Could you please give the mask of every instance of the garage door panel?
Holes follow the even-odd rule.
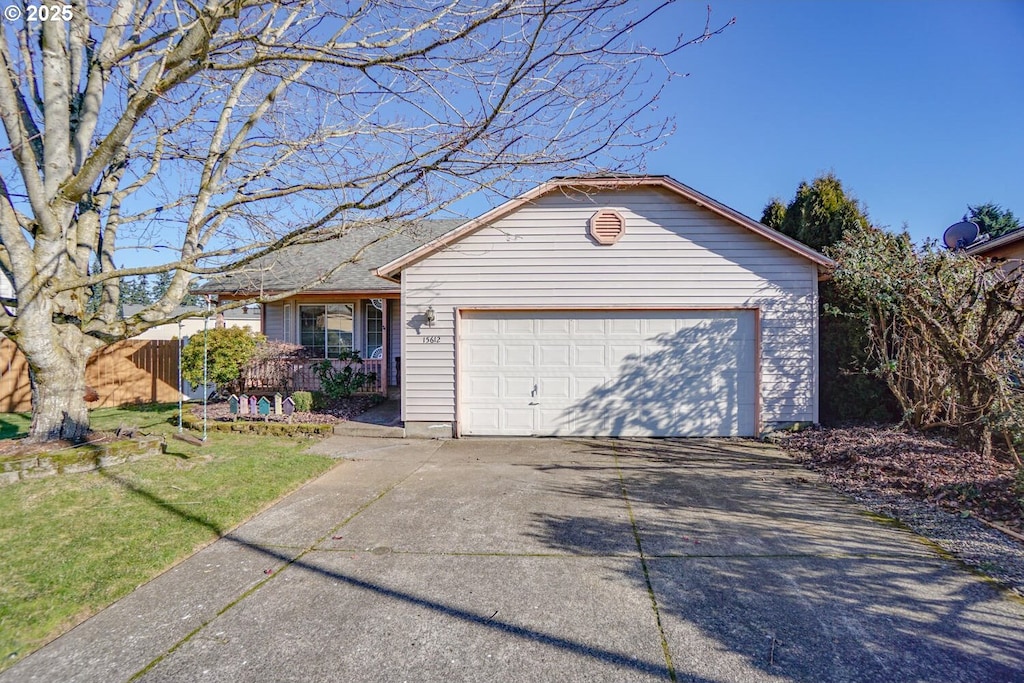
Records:
[[[466,346],[467,364],[471,367],[478,369],[488,368],[497,369],[500,364],[500,351],[497,343],[489,344],[485,344],[477,342]]]
[[[657,318],[644,320],[644,330],[648,335],[653,336],[663,334],[671,334],[677,332],[681,323],[678,319],[670,318]]]
[[[509,318],[503,320],[504,334],[508,336],[526,336],[532,338],[535,334],[536,329],[535,320],[527,318]]]
[[[753,435],[756,424],[756,333],[752,311],[524,311],[487,313],[488,325],[478,325],[474,313],[465,313],[460,344],[471,352],[462,354],[461,376],[469,389],[460,395],[463,434],[611,435],[624,436],[704,436]],[[499,382],[498,396],[493,396],[496,378]],[[496,329],[493,319],[502,318]],[[499,367],[492,367],[496,355]]]
[[[469,430],[465,433],[474,434],[491,434],[500,433],[501,427],[499,416],[500,410],[496,408],[469,408],[465,411],[467,425],[473,425],[473,431]]]
[[[494,400],[500,398],[501,395],[499,390],[500,382],[499,376],[471,376],[466,379],[466,398],[473,400]]]
[[[602,388],[609,379],[603,375],[593,376],[577,374],[572,377],[573,390],[571,397],[575,399],[583,399],[588,395]]]
[[[625,336],[631,338],[636,338],[641,335],[642,319],[636,318],[614,318],[609,321],[610,325],[610,329],[609,333],[614,336]]]
[[[571,348],[566,344],[546,344],[542,343],[539,347],[539,357],[540,365],[543,369],[552,368],[568,368],[571,363]]]
[[[606,335],[606,322],[604,319],[591,316],[582,316],[571,321],[572,332],[574,336],[584,338],[588,336],[603,337]]]
[[[639,360],[642,356],[642,344],[630,344],[612,343],[607,347],[609,352],[608,360],[612,367],[620,366],[626,363],[630,360]]]
[[[490,336],[495,337],[500,334],[502,321],[499,317],[493,316],[478,315],[471,318],[464,318],[462,321],[462,329],[464,334],[468,334],[476,336]]]
[[[570,387],[571,382],[569,377],[540,377],[538,381],[538,393],[537,398],[541,400],[552,399],[564,401],[572,398]]]
[[[528,399],[532,398],[535,385],[534,379],[532,375],[523,377],[511,377],[506,375],[502,379],[502,389],[500,399]]]
[[[564,318],[541,318],[538,322],[538,337],[555,337],[561,339],[565,339],[570,335],[571,321]]]
[[[575,365],[578,368],[589,367],[604,368],[607,362],[605,355],[606,349],[604,345],[581,344],[574,347],[576,356]]]
[[[501,411],[503,432],[516,435],[533,435],[535,427],[534,412],[532,409],[506,408]]]
[[[533,367],[536,359],[534,345],[530,344],[523,345],[518,343],[514,344],[509,343],[502,347],[502,365],[509,368],[522,367]]]
[[[553,408],[554,409],[538,408],[538,415],[539,427],[545,434],[552,435],[569,435],[574,433],[574,424],[571,415],[567,414],[563,409]]]

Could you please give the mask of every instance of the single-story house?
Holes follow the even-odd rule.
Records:
[[[300,296],[264,307],[264,332],[270,337],[301,343],[314,353],[331,355],[339,348],[382,349],[383,359],[402,359],[389,369],[391,382],[401,382],[402,415],[408,435],[753,436],[770,427],[818,421],[818,283],[835,264],[819,253],[666,176],[556,178],[470,221],[424,222],[416,231],[380,241],[342,276]],[[237,277],[216,282],[222,296],[280,289],[296,269],[306,276],[355,248],[354,234],[310,250],[304,247],[249,275],[241,288]]]
[[[378,388],[383,391],[399,384],[402,332],[399,301],[401,286],[374,274],[376,268],[461,225],[465,220],[428,220],[399,226],[388,224],[367,224],[322,241],[291,246],[264,258],[240,272],[229,273],[206,281],[195,291],[225,300],[273,296],[295,290],[333,269],[329,277],[293,296],[262,305],[260,329],[269,340],[301,345],[311,358],[336,358],[342,350],[357,351],[365,361],[363,369],[379,378]],[[307,366],[303,371],[303,378],[293,384],[294,388],[305,388],[316,379]]]

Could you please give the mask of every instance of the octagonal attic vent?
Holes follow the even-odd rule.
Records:
[[[590,234],[599,245],[612,245],[621,238],[625,231],[625,220],[617,211],[609,209],[601,209],[590,218],[589,225]]]

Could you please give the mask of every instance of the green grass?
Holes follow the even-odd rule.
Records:
[[[90,412],[90,428],[99,431],[112,431],[123,425],[131,425],[144,430],[170,432],[170,425],[168,421],[177,416],[177,404],[149,404],[145,405],[98,409]],[[29,413],[0,413],[0,440],[25,437],[28,433],[31,417]]]
[[[198,447],[168,438],[164,455],[94,473],[57,476],[0,488],[0,646],[0,671],[75,624],[113,602],[262,509],[302,483],[332,467],[332,459],[304,453],[310,441],[226,433],[211,434],[206,446]],[[146,432],[171,434],[176,430],[167,420],[175,415],[176,406],[97,410],[92,418],[94,429],[113,429],[122,424],[136,425]],[[22,436],[29,422],[21,416],[0,415],[0,425]]]
[[[0,440],[26,436],[30,423],[30,418],[27,414],[9,413],[0,413]]]

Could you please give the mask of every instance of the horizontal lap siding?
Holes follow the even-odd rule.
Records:
[[[277,302],[273,303],[264,304],[263,312],[264,314],[264,334],[270,341],[293,341],[285,338],[285,313],[284,304]]]
[[[406,421],[455,420],[456,357],[454,321],[456,308],[482,306],[591,308],[598,307],[761,307],[761,419],[767,422],[816,420],[817,271],[812,263],[752,232],[680,198],[658,190],[595,193],[582,201],[552,193],[402,271],[405,391],[403,391]],[[599,207],[616,209],[626,219],[626,233],[614,246],[597,246],[587,236],[587,221]],[[435,326],[417,326],[428,306],[435,308]],[[425,343],[428,336],[437,338],[436,343]]]

